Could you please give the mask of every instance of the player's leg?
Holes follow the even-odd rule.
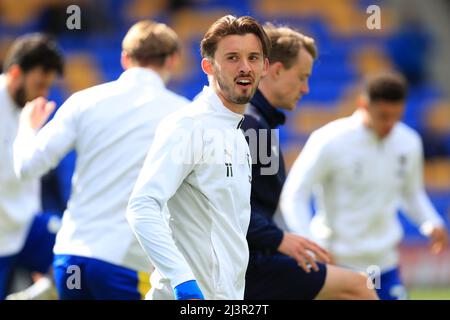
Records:
[[[12,270],[16,256],[3,256],[5,257],[0,257],[0,300],[4,300],[6,296],[10,279],[12,274]]]
[[[38,273],[34,273],[32,276],[32,280],[31,284],[26,285],[26,289],[21,290],[24,286],[22,285],[19,290],[16,290],[12,293],[7,296],[5,300],[56,300],[57,296],[56,289],[54,284],[52,275],[46,275]],[[13,280],[15,285],[18,279],[21,280],[20,275],[18,277],[17,272],[19,270],[15,270],[14,276]],[[25,279],[30,278],[28,272],[22,269],[18,269],[26,273],[27,277]]]
[[[324,285],[315,299],[321,300],[328,299],[341,300],[339,299],[354,300],[358,299],[367,300],[374,300],[378,299],[375,290],[371,289],[371,281],[366,275],[341,267],[333,265],[327,265],[327,273]]]
[[[19,254],[18,263],[22,266],[33,272],[38,272],[44,274],[48,272],[52,264],[53,258],[53,249],[56,236],[61,224],[61,220],[59,216],[51,213],[41,213],[36,215],[34,219],[23,248]]]
[[[56,294],[55,289],[52,283],[52,277],[49,273],[53,258],[53,248],[55,241],[56,234],[59,229],[61,222],[59,216],[51,213],[42,213],[35,216],[24,246],[18,255],[17,266],[21,267],[31,272],[35,283],[30,287],[20,292],[15,293],[9,296],[8,299],[56,299]]]
[[[403,300],[408,299],[406,288],[404,287],[400,278],[400,274],[398,268],[394,268],[394,269],[384,272],[381,275],[380,283],[380,287],[376,289],[377,294],[381,300]]]
[[[53,268],[55,283],[59,299],[64,300],[92,300],[93,297],[89,289],[89,283],[86,278],[86,259],[82,257],[67,255],[54,255]]]
[[[86,266],[86,278],[89,283],[90,290],[92,293],[94,299],[105,300],[140,300],[145,298],[145,296],[150,289],[150,273],[140,272],[127,268],[96,259],[88,259]]]
[[[273,255],[252,254],[246,276],[246,280],[245,299],[250,300],[282,299],[285,300],[310,300],[314,299],[322,288],[325,282],[327,270],[325,265],[318,263],[319,271],[307,273],[300,267],[294,259],[285,255],[277,253]]]

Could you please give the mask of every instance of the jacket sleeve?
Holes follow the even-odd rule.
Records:
[[[246,115],[242,127],[245,133],[247,141],[249,145],[252,156],[252,159],[256,159],[256,163],[253,163],[252,168],[252,187],[251,210],[251,214],[249,227],[247,235],[247,239],[250,250],[275,251],[278,249],[283,237],[283,232],[273,221],[269,214],[266,214],[263,207],[254,196],[256,188],[264,187],[263,185],[259,185],[258,181],[263,178],[261,175],[261,166],[259,157],[258,147],[260,144],[260,136],[257,131],[261,129],[256,119],[250,115]],[[252,136],[247,130],[256,130]],[[250,137],[255,137],[252,142]]]
[[[251,217],[247,237],[250,249],[256,250],[260,250],[273,252],[277,251],[278,248],[283,238],[283,231],[277,226],[275,224],[272,219],[269,218],[254,206],[252,206],[251,213]]]
[[[13,153],[13,145],[7,140],[8,132],[7,117],[5,113],[5,108],[0,108],[0,161],[1,165],[0,172],[0,187],[10,185],[19,181],[14,172]]]
[[[172,288],[186,281],[195,280],[192,270],[184,257],[175,244],[167,219],[166,203],[174,195],[184,180],[194,169],[200,153],[199,135],[196,134],[190,123],[190,119],[177,120],[173,121],[170,116],[160,123],[156,132],[154,141],[149,151],[129,201],[127,212],[127,219],[139,242],[160,274],[170,280]]]
[[[405,214],[414,221],[417,226],[419,226],[421,233],[425,235],[429,235],[429,233],[432,229],[432,227],[444,225],[444,222],[433,206],[425,191],[423,180],[423,151],[422,144],[419,137],[417,137],[415,149],[412,160],[412,166],[407,175],[404,183],[403,194],[403,205],[405,209]]]
[[[54,168],[68,151],[74,147],[77,133],[77,119],[79,106],[74,95],[65,102],[57,111],[53,119],[37,132],[30,128],[22,124],[19,127],[18,133],[14,142],[13,152],[14,154],[14,168],[16,175],[22,179],[31,179],[40,177],[50,169]]]
[[[310,202],[313,188],[322,182],[324,177],[329,173],[331,158],[328,153],[324,140],[320,132],[314,132],[308,140],[305,146],[296,160],[293,165],[288,176],[281,195],[280,204],[282,215],[290,231],[308,238],[311,238],[310,227],[312,216]]]

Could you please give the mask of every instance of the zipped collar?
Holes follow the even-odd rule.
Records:
[[[286,120],[286,117],[284,113],[278,110],[273,106],[269,102],[264,96],[260,90],[258,89],[250,102],[253,106],[259,110],[261,114],[269,125],[271,129],[273,129],[279,126],[284,124]]]
[[[244,119],[243,115],[236,113],[225,107],[220,99],[214,90],[213,90],[208,86],[204,86],[202,92],[198,95],[198,99],[201,99],[206,102],[208,106],[216,112],[220,113],[226,121],[230,123],[230,125],[239,130],[241,126]]]
[[[120,76],[118,80],[121,82],[136,82],[145,86],[150,83],[154,88],[165,88],[165,85],[162,79],[158,73],[148,68],[138,67],[132,67],[132,68],[125,70]]]
[[[364,124],[362,114],[357,110],[349,117],[351,121],[351,125],[359,129],[369,140],[378,145],[383,145],[387,143],[391,138],[394,134],[394,131],[396,131],[398,126],[398,123],[393,127],[391,131],[387,136],[382,139],[381,140],[375,132],[375,131],[368,127]]]

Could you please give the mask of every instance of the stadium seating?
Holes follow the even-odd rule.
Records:
[[[60,100],[75,91],[103,81],[109,81],[118,77],[122,71],[120,64],[120,42],[128,27],[136,20],[147,18],[158,19],[168,23],[177,31],[184,43],[181,67],[170,84],[170,88],[192,99],[207,81],[200,68],[199,40],[210,23],[220,16],[230,13],[239,15],[252,14],[259,19],[290,24],[316,39],[319,49],[319,58],[315,65],[310,84],[311,93],[300,103],[298,110],[289,116],[287,128],[281,130],[280,136],[286,155],[288,166],[296,157],[311,131],[329,121],[350,114],[354,108],[355,89],[362,76],[378,70],[396,68],[387,46],[398,28],[389,10],[383,10],[383,29],[378,31],[371,31],[365,27],[367,15],[366,10],[371,1],[361,0],[304,0],[300,1],[280,0],[207,0],[173,1],[179,4],[185,2],[190,4],[171,10],[170,0],[134,1],[112,0],[106,1],[107,15],[113,22],[114,28],[110,34],[100,34],[92,33],[80,35],[70,31],[57,35],[61,45],[68,57],[68,63],[65,78],[65,86],[55,89],[52,95]],[[424,134],[430,131],[441,138],[448,154],[426,161],[425,180],[433,201],[441,214],[446,218],[450,205],[450,104],[444,100],[440,92],[432,84],[425,82],[411,89],[404,121]],[[24,32],[35,31],[39,23],[39,15],[44,7],[52,5],[52,1],[4,0],[0,2],[0,60],[5,47],[13,37]],[[412,237],[416,235],[405,221],[406,234]]]

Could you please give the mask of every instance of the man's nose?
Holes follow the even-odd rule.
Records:
[[[241,73],[248,74],[251,70],[251,66],[249,61],[247,60],[249,59],[242,59],[239,68],[239,72]]]
[[[309,86],[307,83],[302,85],[300,90],[302,95],[308,94],[309,92]]]

